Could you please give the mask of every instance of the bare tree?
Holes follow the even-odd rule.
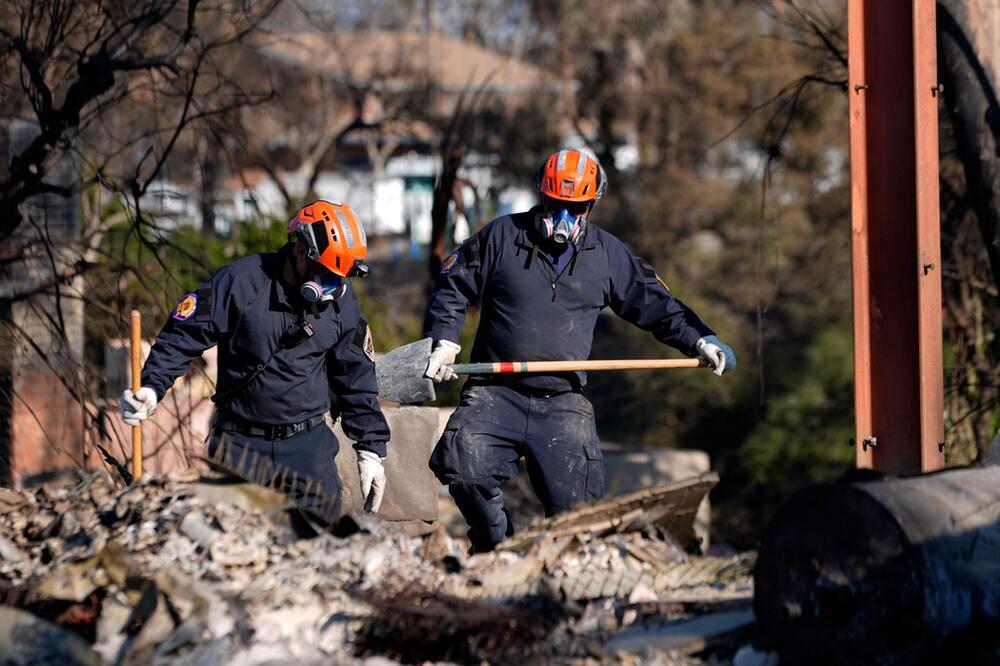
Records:
[[[278,0],[267,0],[238,7],[223,1],[146,0],[141,2],[41,2],[18,0],[7,7],[0,30],[5,75],[0,82],[6,101],[5,115],[29,114],[38,127],[38,136],[11,161],[8,175],[0,184],[0,238],[9,238],[24,219],[19,206],[34,195],[48,193],[68,196],[96,182],[139,198],[159,174],[182,134],[199,120],[266,99],[269,93],[232,88],[213,60],[220,51],[246,38],[272,10]],[[55,184],[45,179],[54,163],[65,153],[79,155],[85,176],[71,188]]]
[[[64,409],[81,411],[91,445],[100,446],[109,436],[91,396],[99,392],[100,378],[83,362],[82,307],[109,308],[109,304],[89,300],[86,279],[102,261],[115,268],[101,279],[122,284],[143,272],[123,250],[108,263],[103,246],[108,230],[124,223],[151,250],[166,239],[141,206],[152,185],[190,157],[213,120],[272,98],[267,82],[252,86],[240,85],[226,72],[227,55],[257,32],[280,0],[256,0],[240,4],[222,0],[59,1],[13,0],[0,7],[0,143],[6,152],[0,156],[0,272],[5,286],[0,292],[3,335],[34,356],[37,365],[53,375],[74,404]],[[30,405],[8,381],[4,384],[3,407]],[[53,207],[65,201],[65,212],[53,217]],[[62,447],[58,435],[48,437],[54,449]],[[72,461],[82,466],[89,455],[85,447],[81,459]],[[163,284],[149,284],[152,294],[162,290]],[[12,372],[6,362],[0,373]]]
[[[963,166],[968,193],[986,248],[995,283],[1000,286],[1000,96],[1000,5],[986,0],[938,0],[939,79],[943,85],[945,104],[952,127],[958,156]]]
[[[946,337],[951,352],[946,365],[946,418],[949,461],[964,462],[983,458],[995,433],[995,417],[1000,401],[1000,343],[995,332],[1000,326],[1000,306],[996,303],[1000,287],[1000,103],[997,98],[1000,81],[1000,5],[982,0],[939,0],[937,6],[939,79],[943,87],[942,150],[942,248]]]
[[[461,94],[442,134],[440,149],[442,164],[441,172],[435,183],[431,215],[432,224],[428,268],[431,282],[436,279],[448,250],[447,246],[449,222],[449,212],[454,202],[457,214],[466,212],[462,194],[463,181],[458,176],[465,154],[469,133],[484,92],[489,82],[488,78],[473,91],[467,87]]]

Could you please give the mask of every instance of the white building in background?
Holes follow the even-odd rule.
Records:
[[[469,112],[469,96],[474,96],[480,109],[514,109],[571,94],[577,85],[529,61],[501,54],[444,33],[407,30],[320,30],[310,25],[301,30],[287,30],[259,51],[255,68],[267,73],[279,88],[290,80],[320,101],[316,114],[290,113],[284,105],[256,107],[247,119],[248,145],[256,145],[261,153],[247,163],[259,164],[262,159],[275,167],[281,188],[264,169],[240,165],[216,186],[216,230],[225,235],[235,221],[285,216],[289,213],[283,190],[298,198],[309,189],[307,181],[319,162],[320,171],[313,188],[319,197],[347,202],[357,211],[379,250],[378,239],[389,239],[394,248],[404,243],[409,254],[418,254],[430,241],[434,181],[443,168],[436,154],[444,127],[456,113]],[[537,201],[530,172],[513,188],[499,174],[500,155],[467,153],[458,176],[470,185],[463,188],[462,199],[469,218],[452,208],[449,220],[454,243],[466,239],[478,225],[498,215],[527,209]],[[157,201],[143,204],[174,224],[187,220],[198,225],[200,193],[196,183],[185,183],[184,203],[173,196],[184,189],[175,183],[166,183]],[[337,149],[318,158],[309,151],[353,121],[371,128],[386,127],[384,138],[356,132],[338,136]]]
[[[372,171],[350,170],[320,173],[314,188],[318,197],[350,204],[360,216],[370,238],[389,237],[406,241],[406,252],[415,255],[430,242],[434,182],[440,167],[440,159],[412,153],[388,159],[382,177],[376,177]],[[491,160],[472,155],[468,161],[471,166],[460,169],[458,177],[472,184],[463,187],[463,199],[467,209],[483,222],[500,215],[526,210],[537,202],[537,194],[529,182],[523,187],[501,187]],[[217,194],[216,231],[227,235],[235,222],[257,219],[280,218],[286,215],[285,200],[279,188],[269,176],[261,175],[253,181]],[[197,190],[193,187],[160,180],[152,186],[142,201],[143,209],[151,215],[160,229],[169,232],[181,224],[196,225],[200,223]],[[452,241],[459,244],[476,230],[464,215],[455,212],[452,204]],[[284,185],[293,192],[306,190],[305,178],[299,174],[284,174]],[[481,214],[476,206],[484,208]]]

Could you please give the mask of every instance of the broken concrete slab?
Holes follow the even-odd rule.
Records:
[[[437,408],[411,407],[382,408],[389,426],[391,435],[384,464],[387,478],[387,488],[378,516],[391,521],[417,520],[432,521],[438,518],[438,497],[440,485],[427,465],[435,443],[439,417]],[[342,510],[345,514],[358,513],[364,511],[357,466],[357,455],[338,422],[333,429],[342,445],[336,460],[343,490]]]

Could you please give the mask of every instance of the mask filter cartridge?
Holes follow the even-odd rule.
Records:
[[[571,215],[567,209],[563,209],[552,219],[552,230],[551,234],[554,241],[561,244],[569,242],[575,242],[581,230],[580,217]]]
[[[300,294],[306,302],[313,303],[323,301],[334,301],[339,299],[346,290],[346,285],[340,276],[331,275],[322,277],[313,277],[303,282],[300,288]]]

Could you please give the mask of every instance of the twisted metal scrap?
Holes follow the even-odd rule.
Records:
[[[245,481],[281,492],[295,503],[297,507],[319,520],[325,525],[335,524],[340,519],[341,500],[339,489],[328,489],[323,482],[276,463],[267,457],[256,453],[244,446],[238,446],[224,434],[213,456],[205,460],[213,467],[228,473]]]

